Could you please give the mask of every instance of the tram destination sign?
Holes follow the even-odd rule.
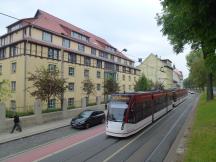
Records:
[[[130,97],[128,96],[115,95],[114,97],[113,95],[111,100],[114,101],[127,102],[129,101]]]

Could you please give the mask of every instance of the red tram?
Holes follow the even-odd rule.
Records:
[[[146,92],[128,93],[114,94],[111,96],[111,100],[108,105],[107,121],[106,128],[106,134],[110,136],[122,137],[126,137],[136,133],[151,123],[155,120],[159,118],[173,109],[173,106],[177,106],[181,101],[182,103],[187,95],[187,90],[183,89],[182,90],[170,91],[162,91]]]

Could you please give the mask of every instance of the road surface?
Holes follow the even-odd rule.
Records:
[[[58,140],[54,142],[50,142],[41,146],[36,147],[38,148],[28,150],[22,153],[7,159],[7,162],[17,161],[28,162],[26,161],[57,162],[116,162],[126,161],[129,162],[137,162],[141,161],[152,162],[161,162],[166,156],[170,148],[178,133],[188,116],[189,112],[193,109],[196,104],[198,100],[198,95],[189,95],[187,100],[179,105],[174,109],[151,125],[141,131],[135,135],[125,139],[109,137],[105,135],[105,129],[103,124],[85,131],[82,131]]]

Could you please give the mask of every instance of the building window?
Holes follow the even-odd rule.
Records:
[[[102,57],[108,59],[108,53],[101,51],[99,51],[99,57]]]
[[[49,72],[53,72],[57,70],[57,66],[53,64],[49,64],[48,66],[48,70]]]
[[[68,75],[70,76],[74,76],[75,72],[74,68],[73,67],[69,67],[68,70]]]
[[[114,55],[110,55],[110,58],[113,62],[114,60]]]
[[[52,34],[45,32],[43,32],[42,39],[43,41],[50,42],[51,44],[52,40]]]
[[[129,81],[131,81],[131,76],[129,74],[128,79],[129,77]]]
[[[101,85],[99,84],[97,84],[97,91],[100,91],[101,87]]]
[[[16,91],[16,81],[11,81],[11,91],[14,91],[12,92]]]
[[[0,75],[2,75],[2,65],[0,65]]]
[[[10,33],[11,32],[14,31],[22,27],[22,24],[17,24],[8,29]]]
[[[68,62],[72,63],[76,63],[76,54],[72,53],[69,53],[68,56]]]
[[[134,81],[136,81],[136,77],[134,77]]]
[[[91,48],[91,53],[92,55],[96,55],[96,49],[95,48]]]
[[[89,38],[88,37],[76,32],[71,32],[71,36],[77,39],[87,42],[89,42]]]
[[[48,101],[48,107],[49,109],[53,109],[56,108],[56,99],[51,99],[49,100]]]
[[[84,52],[85,50],[85,46],[83,44],[79,44],[78,42],[78,51]]]
[[[131,91],[131,85],[129,85],[129,91]]]
[[[106,46],[106,50],[107,50],[111,52],[116,52],[116,49],[109,46]]]
[[[74,91],[74,83],[70,82],[72,83],[68,83],[68,90],[70,91]]]
[[[70,48],[70,40],[66,39],[63,38],[62,43],[63,47],[68,48]]]
[[[15,62],[11,64],[11,71],[12,73],[16,73],[16,62]]]
[[[68,105],[69,107],[74,106],[74,98],[68,98]]]
[[[126,72],[126,67],[123,66],[122,70],[125,74]]]
[[[118,63],[121,63],[121,58],[118,57]]]
[[[134,75],[138,74],[137,73],[136,69],[135,71],[134,69]]]
[[[116,71],[119,71],[119,65],[116,65]]]
[[[89,57],[84,57],[84,65],[87,66],[91,66],[91,58]]]
[[[10,102],[11,110],[16,110],[16,101],[15,100],[11,100]]]
[[[101,76],[101,75],[100,71],[97,71],[97,78],[100,78]]]
[[[131,75],[131,68],[129,68],[129,72]]]
[[[54,59],[58,60],[59,56],[59,51],[55,49],[49,48],[48,51],[48,58]]]
[[[123,80],[125,80],[125,75],[121,76],[123,77]]]
[[[5,57],[5,49],[0,49],[0,59],[4,59]]]
[[[84,76],[85,78],[89,78],[89,70],[85,69],[84,72]]]
[[[102,68],[102,61],[101,60],[97,60],[97,66],[96,64],[97,68]]]
[[[17,55],[18,51],[17,47],[16,46],[12,46],[10,49],[10,57],[13,57]]]
[[[127,65],[127,60],[124,60],[124,64]]]
[[[115,64],[107,62],[105,62],[104,65],[104,69],[109,70],[115,70]]]

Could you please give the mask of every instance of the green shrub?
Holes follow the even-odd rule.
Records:
[[[74,105],[70,105],[72,106],[68,106],[67,109],[75,109],[77,107]]]
[[[27,116],[32,115],[35,113],[33,111],[19,112],[12,111],[10,110],[6,110],[6,118],[13,118],[15,114],[15,113],[21,117],[22,116]]]
[[[46,109],[41,111],[43,112],[41,113],[47,113],[54,112],[61,111],[61,109]]]

